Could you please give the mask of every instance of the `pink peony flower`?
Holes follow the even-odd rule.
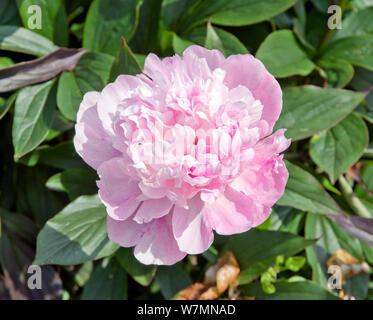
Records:
[[[260,224],[267,219],[275,202],[281,197],[289,176],[280,154],[291,142],[284,137],[284,129],[272,133],[273,127],[280,114],[282,106],[282,93],[279,84],[259,60],[248,54],[231,56],[226,59],[218,50],[208,50],[199,46],[192,46],[185,50],[182,57],[177,55],[160,60],[155,54],[149,54],[145,62],[144,73],[136,76],[122,75],[100,92],[90,92],[85,95],[78,113],[74,143],[77,151],[85,161],[97,171],[100,179],[97,183],[101,200],[106,206],[108,215],[107,226],[109,238],[123,247],[135,246],[134,253],[137,259],[145,264],[173,264],[190,254],[201,254],[212,244],[215,230],[218,234],[227,235],[244,232]]]

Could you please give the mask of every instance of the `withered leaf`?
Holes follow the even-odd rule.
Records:
[[[38,59],[16,64],[6,68],[0,69],[0,92],[7,92],[30,85],[46,81],[53,78],[63,71],[69,71],[74,69],[79,59],[88,51],[85,49],[76,49],[60,48],[50,54]]]
[[[365,242],[373,248],[373,219],[369,218],[365,218],[357,216],[350,216],[340,214],[336,215],[328,215],[328,217],[345,230],[351,235]]]

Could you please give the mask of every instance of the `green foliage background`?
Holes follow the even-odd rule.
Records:
[[[204,272],[224,251],[233,250],[241,268],[239,289],[242,296],[254,296],[258,299],[337,299],[336,292],[327,292],[326,287],[328,276],[326,260],[341,247],[359,260],[373,265],[373,235],[371,219],[373,212],[373,150],[369,144],[373,126],[373,0],[331,1],[323,0],[82,0],[2,0],[0,4],[0,196],[0,299],[151,299],[172,298],[180,290],[192,283],[203,280]],[[77,110],[85,92],[101,89],[120,73],[139,74],[146,54],[153,52],[162,57],[180,53],[192,43],[220,50],[225,56],[250,53],[259,58],[282,85],[284,106],[276,127],[289,129],[286,134],[293,142],[285,157],[290,176],[285,193],[274,208],[271,216],[263,225],[244,234],[227,237],[217,236],[213,246],[205,253],[196,257],[189,257],[174,266],[164,267],[143,266],[134,259],[131,249],[120,248],[108,240],[106,232],[106,211],[97,196],[96,173],[85,164],[75,152],[72,142]],[[47,56],[60,47],[88,49],[72,70],[61,69],[46,81],[24,82],[27,77],[15,78],[8,74],[14,64]],[[357,299],[373,299],[373,284],[370,273],[348,279],[343,291]],[[32,262],[43,266],[43,290],[27,290],[27,268]],[[336,2],[341,8],[343,15],[342,29],[328,29],[328,7]],[[39,5],[42,10],[42,29],[27,30],[30,5]],[[34,77],[41,77],[42,70],[35,68]],[[122,46],[121,36],[125,38],[128,45]]]

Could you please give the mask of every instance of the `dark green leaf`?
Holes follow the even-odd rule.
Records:
[[[124,37],[128,41],[130,40],[135,29],[137,18],[138,20],[138,7],[141,5],[142,1],[138,0],[94,0],[88,11],[84,29],[83,40],[83,47],[93,51],[107,53],[115,56],[121,45],[121,37]]]
[[[25,165],[30,166],[34,166],[37,164],[44,164],[56,168],[60,169],[79,168],[86,168],[87,166],[76,152],[73,143],[69,141],[66,141],[51,147],[52,146],[42,146],[36,149],[31,153],[25,157],[21,158],[19,162]]]
[[[19,11],[24,27],[29,27],[29,22],[33,21],[33,17],[36,13],[29,10],[32,5],[35,5],[39,7],[41,16],[40,19],[41,29],[35,28],[33,31],[42,35],[49,39],[56,44],[60,46],[67,46],[68,40],[68,25],[67,18],[64,6],[63,1],[59,0],[17,0]]]
[[[280,255],[290,256],[297,253],[315,242],[315,240],[307,240],[299,236],[290,233],[275,231],[270,231],[251,229],[251,230],[243,234],[231,236],[224,247],[223,251],[231,250],[234,254],[239,264],[241,271],[239,275],[240,284],[248,283],[255,279],[263,272],[275,264],[276,257]]]
[[[114,59],[109,55],[97,53],[87,53],[81,58],[73,71],[64,72],[59,79],[57,95],[57,105],[63,115],[67,118],[75,121],[78,109],[85,93],[91,91],[101,91],[108,81],[112,64]]]
[[[290,282],[285,280],[281,280],[276,282],[275,286],[276,288],[276,292],[272,294],[267,294],[263,292],[262,288],[260,283],[254,283],[241,287],[242,292],[247,296],[253,296],[257,299],[262,300],[339,300],[339,298],[328,291],[322,287],[312,282],[308,281],[304,281]]]
[[[312,159],[317,165],[328,173],[332,182],[334,183],[340,174],[344,172],[358,160],[364,151],[368,143],[368,130],[363,120],[357,115],[352,113],[334,127],[315,136],[311,139],[310,148],[310,155]]]
[[[98,259],[110,255],[118,249],[118,245],[111,243],[108,239],[106,229],[106,210],[98,196],[81,196],[66,207],[47,223],[39,233],[37,241],[37,250],[34,264],[40,265],[49,264],[58,264],[62,265],[79,264],[94,259]]]
[[[123,74],[134,75],[142,73],[142,69],[136,57],[128,46],[126,42],[123,37],[123,44],[118,53],[113,63],[111,68],[109,80],[110,82],[114,81],[119,75]]]
[[[336,31],[334,39],[333,40],[339,39],[351,36],[361,35],[371,33],[373,33],[373,21],[371,18],[373,15],[373,7],[362,10],[352,11],[351,10],[347,17],[344,18],[342,24],[342,29]]]
[[[256,58],[262,61],[269,71],[276,77],[286,77],[296,75],[300,75],[305,76],[311,73],[315,66],[313,62],[308,57],[299,45],[292,31],[288,30],[281,30],[272,33],[268,36],[257,51]]]
[[[15,1],[13,0],[2,0],[0,3],[0,25],[19,25],[21,22],[18,13],[18,9]]]
[[[247,48],[240,41],[236,36],[231,33],[226,31],[226,30],[215,27],[214,26],[214,30],[219,38],[224,48],[225,54],[228,56],[236,54],[247,54],[248,52]],[[205,26],[200,28],[195,28],[189,33],[185,35],[185,39],[194,43],[198,44],[202,46],[205,44],[206,40],[207,29]]]
[[[56,174],[49,178],[45,185],[52,190],[66,192],[68,193],[70,200],[73,200],[81,195],[88,195],[97,193],[96,181],[98,178],[97,174],[91,169],[77,168],[72,168],[62,172]]]
[[[354,69],[351,64],[343,60],[335,59],[322,59],[317,62],[318,66],[322,68],[326,72],[327,78],[327,87],[332,88],[342,88],[348,84],[351,80],[354,74]]]
[[[349,62],[354,65],[366,68],[373,71],[373,61],[372,57],[373,53],[373,35],[359,35],[357,36],[352,36],[340,39],[333,42],[328,46],[323,55],[323,58],[335,58],[345,60]]]
[[[212,26],[210,22],[207,25],[207,32],[206,36],[205,45],[204,46],[208,49],[216,49],[220,51],[224,55],[226,55],[225,52],[223,44],[220,38]]]
[[[170,299],[174,297],[179,291],[187,287],[192,284],[192,281],[182,268],[178,264],[171,266],[160,266],[156,274],[156,280],[160,288],[160,290],[165,299]]]
[[[15,104],[15,109],[12,133],[13,143],[15,151],[14,158],[18,159],[38,146],[47,136],[53,121],[56,104],[56,88],[54,79],[48,82],[24,88],[18,93]]]
[[[373,89],[372,91],[373,85],[373,71],[368,70],[361,68],[355,68],[355,73],[354,77],[351,82],[351,87],[358,91],[367,91],[369,92],[366,97],[365,100],[367,104],[368,108],[369,111],[373,111]]]
[[[283,97],[284,105],[280,117],[275,126],[276,129],[283,128],[287,128],[286,136],[294,141],[308,137],[316,133],[329,128],[335,125],[344,118],[365,98],[364,94],[342,89],[324,89],[314,86],[309,85],[292,88],[286,88],[283,92]]]
[[[0,120],[3,118],[12,107],[14,105],[17,95],[17,93],[13,93],[5,102],[5,99],[1,105],[0,103]]]
[[[272,210],[269,230],[288,232],[298,234],[302,227],[304,223],[305,213],[293,208],[289,207],[275,206]]]
[[[84,287],[82,297],[83,300],[120,300],[127,299],[127,275],[125,271],[114,258],[110,259],[106,258],[100,264],[96,266],[90,278],[87,283]]]
[[[277,203],[280,205],[293,207],[303,211],[310,211],[325,214],[335,214],[341,211],[341,210],[332,198],[327,193],[316,179],[311,174],[299,167],[287,161],[286,162],[286,166],[289,172],[289,179],[286,186],[284,194]]]
[[[185,13],[180,20],[179,25],[179,30],[184,30],[190,27],[207,20],[212,16],[212,23],[228,26],[240,26],[254,24],[268,19],[286,10],[295,4],[296,0],[269,0],[265,1],[251,0],[234,0],[230,1],[222,0],[207,0],[203,1],[200,1]]]
[[[144,265],[137,260],[134,256],[132,248],[126,248],[122,247],[116,252],[116,256],[120,264],[135,281],[144,286],[148,286],[153,279],[156,271],[156,267],[152,266]]]

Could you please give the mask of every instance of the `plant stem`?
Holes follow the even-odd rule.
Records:
[[[355,194],[351,186],[347,181],[343,175],[339,176],[338,180],[342,194],[344,198],[351,208],[358,216],[366,218],[372,218],[372,216],[368,210],[360,200]]]

